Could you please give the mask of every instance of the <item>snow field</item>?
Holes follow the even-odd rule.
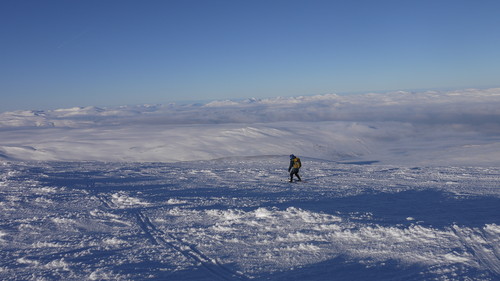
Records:
[[[500,89],[469,90],[412,93],[400,92],[346,96],[330,95],[236,101],[217,101],[206,104],[125,106],[113,108],[83,107],[42,111],[38,110],[0,113],[0,279],[9,280],[317,280],[500,280],[500,171],[498,167],[500,156]],[[291,152],[303,158],[302,183],[288,183],[288,156]]]
[[[236,158],[193,162],[171,163],[35,162],[2,163],[0,173],[0,217],[1,279],[18,280],[163,280],[304,280],[324,280],[325,276],[335,276],[337,280],[402,280],[494,280],[500,276],[499,169],[492,167],[400,167],[375,164],[369,165],[342,164],[303,157],[302,183],[287,183],[287,156]]]

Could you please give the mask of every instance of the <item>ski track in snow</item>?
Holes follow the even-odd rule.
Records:
[[[407,167],[384,165],[375,163],[343,164],[302,157],[304,166],[301,172],[304,182],[288,184],[286,170],[288,163],[286,157],[269,156],[172,163],[37,162],[2,162],[0,167],[0,279],[7,280],[498,280],[500,276],[500,169],[495,167]]]
[[[233,272],[220,263],[217,259],[208,257],[195,248],[195,246],[186,244],[179,239],[162,231],[157,229],[151,222],[149,218],[140,212],[136,212],[138,223],[154,244],[161,244],[174,249],[185,256],[186,258],[194,260],[196,263],[200,264],[216,277],[221,280],[243,280],[247,279],[245,276],[237,272]]]

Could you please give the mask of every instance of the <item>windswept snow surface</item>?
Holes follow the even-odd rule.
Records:
[[[287,158],[283,157],[250,157],[176,163],[33,162],[2,162],[0,169],[0,279],[5,280],[498,280],[500,276],[500,169],[481,167],[402,167],[377,164],[373,165],[344,164],[303,157],[302,182],[287,183]]]

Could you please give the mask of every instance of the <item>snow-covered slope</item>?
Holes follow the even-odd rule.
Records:
[[[499,168],[418,167],[408,168],[395,166],[340,164],[303,157],[302,183],[287,183],[287,157],[247,157],[180,163],[98,163],[94,162],[32,163],[3,163],[0,167],[0,280],[291,280],[498,280],[500,276],[500,190]]]
[[[434,165],[498,165],[500,157],[500,89],[445,92],[427,92],[417,93],[401,92],[344,96],[330,95],[236,101],[217,101],[204,104],[180,105],[148,105],[111,108],[86,107],[45,111],[29,111],[7,112],[0,114],[0,157],[12,160],[89,160],[112,161],[158,161],[169,162],[193,160],[204,160],[230,156],[285,155],[292,153],[330,160],[345,161],[379,161],[387,163]]]
[[[90,107],[39,111],[4,112],[0,117],[0,280],[13,280],[346,280],[499,280],[500,270],[500,89],[451,92],[395,93],[344,96],[330,95],[260,100],[224,101],[190,105],[150,105],[109,108]],[[288,183],[288,156],[291,152],[302,157],[302,183]]]

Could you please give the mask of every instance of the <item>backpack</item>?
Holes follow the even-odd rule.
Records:
[[[297,157],[296,157],[292,160],[294,161],[293,168],[301,168],[301,162],[299,158]]]

